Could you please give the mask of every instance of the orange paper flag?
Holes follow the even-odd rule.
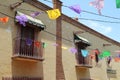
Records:
[[[115,59],[114,57],[115,62],[119,62],[120,60],[117,56]]]
[[[92,59],[95,59],[95,54],[90,54],[90,58]]]
[[[0,18],[0,21],[4,23],[7,23],[9,19],[9,17],[3,17],[5,18]]]
[[[40,42],[36,41],[35,40],[34,44],[38,49],[40,46]]]

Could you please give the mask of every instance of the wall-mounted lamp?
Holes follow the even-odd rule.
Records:
[[[21,2],[17,2],[10,5],[10,8],[13,9],[14,9],[19,6],[24,2],[24,0]]]

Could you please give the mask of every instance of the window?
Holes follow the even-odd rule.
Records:
[[[32,56],[36,55],[34,53],[34,30],[35,32],[34,28],[32,28],[27,26],[25,27],[21,27],[21,35],[20,39],[21,37],[20,42],[20,55]],[[27,38],[29,41],[30,39],[32,43],[29,45],[27,45]]]

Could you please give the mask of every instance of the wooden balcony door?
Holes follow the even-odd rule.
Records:
[[[82,56],[82,52],[81,51],[82,49],[86,49],[86,45],[84,43],[80,42],[76,44],[77,49],[78,47],[78,52],[77,56],[78,64],[84,64],[82,65],[87,64],[86,59],[86,58]]]
[[[78,53],[78,63],[81,64],[87,64],[84,57],[82,56],[81,49],[77,49],[79,50]]]
[[[34,50],[34,28],[26,26],[27,27],[21,27],[21,34],[20,47],[20,55],[31,56],[35,55],[33,54]],[[32,41],[32,44],[31,45],[27,45],[26,39],[27,40],[28,39]]]

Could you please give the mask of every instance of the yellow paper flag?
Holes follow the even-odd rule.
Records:
[[[69,49],[66,47],[62,46],[62,49]]]
[[[59,10],[60,9],[54,9],[52,10],[48,10],[47,13],[50,19],[55,19],[59,17],[60,15],[61,17],[61,14]]]

